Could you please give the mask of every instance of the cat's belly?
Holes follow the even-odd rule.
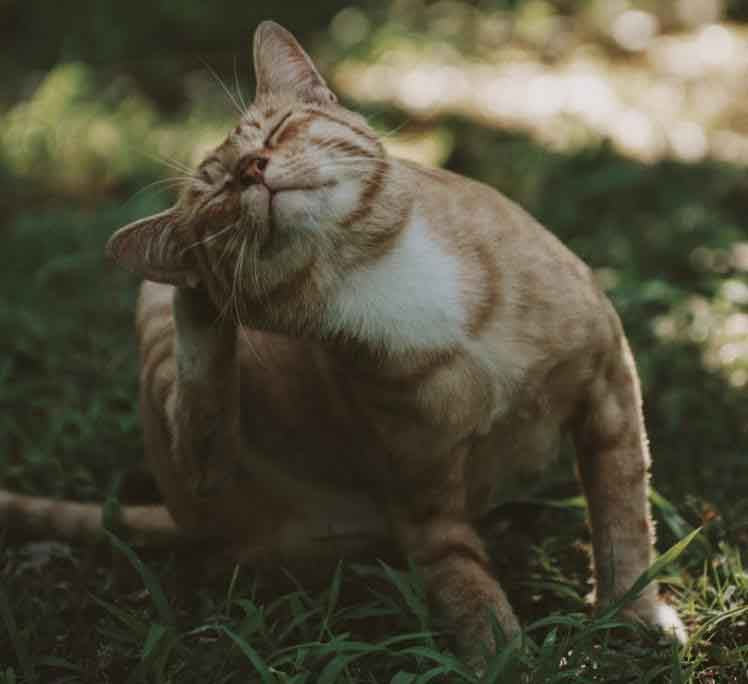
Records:
[[[473,517],[479,517],[498,503],[526,496],[538,478],[557,458],[560,451],[563,436],[562,417],[557,415],[523,415],[520,411],[501,421],[484,437],[477,442],[472,452],[468,469],[470,509]]]
[[[313,506],[344,511],[349,501],[354,507],[366,500],[366,508],[372,508],[380,490],[391,483],[392,474],[388,460],[391,444],[363,416],[367,394],[357,384],[350,390],[341,382],[325,352],[309,347],[301,348],[296,341],[264,335],[257,342],[273,339],[272,347],[268,345],[263,365],[255,363],[252,357],[245,357],[242,393],[242,424],[244,438],[248,447],[247,468],[261,478],[285,477],[299,489],[299,498],[315,502]],[[542,471],[558,454],[562,436],[562,428],[573,403],[565,377],[559,376],[557,383],[543,379],[537,392],[524,392],[507,403],[513,407],[485,433],[475,438],[465,473],[471,516],[481,516],[498,498],[517,497],[519,483]],[[418,422],[418,416],[409,417],[409,404],[396,402],[387,416],[397,415],[391,434]],[[428,450],[429,434],[417,444]],[[423,430],[435,430],[437,426],[423,422]],[[379,400],[389,395],[370,394]],[[278,487],[285,488],[289,485],[279,480]]]
[[[378,469],[375,460],[385,461],[384,453],[369,452],[363,439],[346,439],[345,432],[305,431],[300,424],[297,430],[285,430],[277,425],[259,435],[255,433],[251,449],[247,449],[246,462],[249,472],[267,481],[276,490],[294,491],[293,497],[307,509],[337,521],[378,518],[374,489],[379,485],[375,474]],[[558,456],[563,435],[562,416],[516,412],[500,422],[488,433],[475,441],[467,466],[466,476],[471,517],[478,518],[499,502],[525,495],[537,478]]]

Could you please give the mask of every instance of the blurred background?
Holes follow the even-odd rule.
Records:
[[[238,107],[253,93],[250,42],[254,25],[271,17],[291,29],[311,52],[343,102],[365,113],[395,154],[446,167],[492,184],[527,208],[593,267],[624,318],[641,370],[655,461],[655,484],[696,518],[712,516],[724,503],[744,509],[748,439],[748,178],[748,4],[737,0],[518,0],[254,3],[243,0],[204,2],[85,0],[41,4],[0,0],[0,71],[0,229],[3,239],[0,275],[0,467],[5,487],[88,499],[116,489],[121,474],[143,452],[135,409],[136,365],[131,322],[136,281],[104,264],[102,246],[113,229],[170,203],[179,164],[192,164],[234,125]]]

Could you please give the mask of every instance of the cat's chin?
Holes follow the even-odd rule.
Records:
[[[270,221],[280,230],[294,230],[317,231],[319,224],[320,202],[314,201],[314,195],[323,189],[306,189],[288,189],[277,192],[273,195],[270,210]]]
[[[266,186],[258,184],[249,187],[242,192],[241,197],[242,212],[245,217],[244,221],[246,229],[259,234],[260,242],[264,242],[271,232],[273,223],[272,210],[274,196]]]

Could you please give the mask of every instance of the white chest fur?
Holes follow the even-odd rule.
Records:
[[[326,324],[331,332],[342,333],[396,352],[444,348],[462,340],[465,315],[461,301],[458,258],[444,250],[429,234],[423,218],[415,214],[391,251],[345,276],[327,308]]]

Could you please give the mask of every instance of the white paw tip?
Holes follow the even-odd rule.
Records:
[[[672,607],[664,603],[659,603],[655,606],[653,623],[669,635],[675,638],[680,644],[685,644],[688,638],[686,629],[676,612]]]

